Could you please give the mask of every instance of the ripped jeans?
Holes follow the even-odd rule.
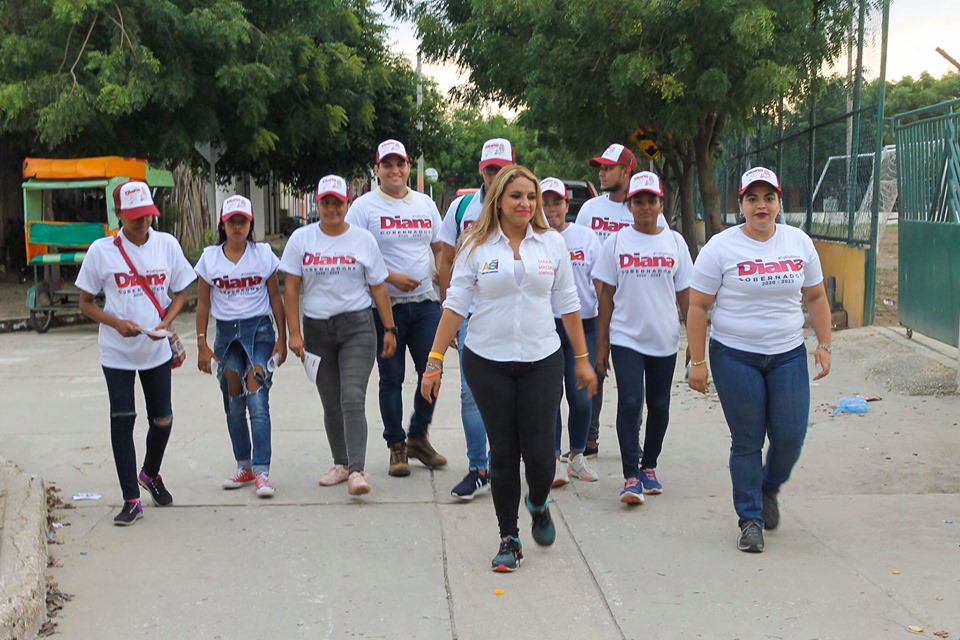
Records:
[[[136,371],[102,367],[107,385],[110,407],[111,440],[116,469],[124,501],[140,498],[136,452],[133,435],[136,418],[135,391],[135,379],[138,372],[144,394],[149,427],[146,442],[146,453],[142,470],[149,477],[158,475],[172,427],[171,388],[171,366],[169,361],[152,369]]]
[[[271,447],[271,423],[269,405],[269,390],[272,383],[272,372],[268,370],[267,364],[272,354],[276,339],[271,320],[267,315],[238,321],[217,320],[214,353],[220,361],[217,373],[221,388],[228,430],[237,467],[251,468],[254,474],[269,473],[272,452]],[[237,373],[243,389],[239,395],[230,395],[226,371]],[[251,368],[258,387],[251,391],[248,387],[248,374]]]

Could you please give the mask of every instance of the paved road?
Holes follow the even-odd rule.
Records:
[[[598,484],[576,483],[552,493],[559,538],[551,549],[537,548],[525,533],[525,564],[516,574],[494,574],[487,569],[498,542],[490,495],[471,503],[453,503],[448,492],[467,469],[458,408],[456,360],[451,361],[432,434],[437,448],[452,460],[448,468],[433,472],[417,465],[404,480],[387,477],[387,453],[379,434],[375,371],[367,398],[371,428],[368,461],[374,492],[361,501],[350,498],[343,487],[320,488],[316,481],[330,463],[319,400],[295,362],[278,370],[273,394],[275,499],[258,501],[251,490],[224,492],[218,484],[233,468],[216,382],[188,366],[174,373],[175,426],[162,473],[177,502],[169,510],[147,506],[146,517],[131,529],[111,526],[121,501],[109,446],[106,390],[97,361],[94,326],[60,327],[43,336],[28,332],[0,335],[0,381],[3,403],[0,432],[2,455],[60,487],[68,500],[74,492],[102,492],[102,500],[75,503],[52,550],[63,566],[52,573],[64,591],[75,596],[57,619],[64,638],[592,638],[866,639],[911,637],[910,624],[960,637],[960,397],[899,397],[866,380],[844,353],[844,344],[865,339],[883,350],[890,339],[868,328],[836,334],[834,374],[814,387],[809,440],[792,482],[783,489],[781,529],[767,535],[767,552],[752,556],[735,550],[737,531],[726,464],[728,436],[716,396],[701,397],[676,383],[671,425],[659,470],[666,492],[629,511],[618,504],[619,464],[614,428],[616,386],[609,384],[604,411]],[[866,416],[832,417],[838,396],[856,392],[883,395]]]

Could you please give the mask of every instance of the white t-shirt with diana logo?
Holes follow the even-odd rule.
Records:
[[[97,239],[88,249],[76,281],[76,287],[95,296],[102,290],[105,296],[104,311],[111,316],[131,321],[146,329],[152,329],[161,322],[160,314],[133,274],[118,247],[114,245],[114,236]],[[166,309],[172,301],[170,293],[182,291],[197,278],[177,239],[173,235],[149,229],[146,243],[139,247],[128,240],[122,231],[118,232],[124,249],[138,272],[144,279],[162,307]],[[171,359],[171,347],[166,339],[154,340],[145,335],[127,338],[106,324],[99,324],[100,363],[103,367],[125,370],[148,370],[159,366]]]
[[[378,246],[371,233],[352,224],[344,234],[329,237],[321,229],[318,222],[296,229],[289,238],[280,261],[280,271],[302,278],[303,308],[304,316],[316,319],[328,319],[339,314],[360,311],[371,307],[372,303],[369,287],[379,285],[386,280],[388,273]]]
[[[277,271],[279,260],[268,243],[248,242],[245,250],[237,264],[226,257],[222,244],[205,248],[195,268],[196,274],[210,286],[210,312],[215,319],[231,321],[259,317],[272,314],[267,283],[270,277]]]
[[[680,234],[666,228],[653,235],[641,233],[629,226],[607,238],[592,275],[606,284],[616,287],[613,299],[614,308],[610,323],[610,344],[628,348],[651,357],[665,357],[677,353],[679,341],[679,322],[676,294],[688,288],[693,266],[687,245]]]
[[[802,288],[817,285],[823,281],[821,262],[812,241],[802,230],[778,223],[773,237],[763,242],[751,239],[742,231],[742,225],[729,228],[713,236],[702,249],[695,264],[691,288],[717,297],[712,315],[711,337],[728,347],[745,351],[770,355],[787,352],[803,343]]]

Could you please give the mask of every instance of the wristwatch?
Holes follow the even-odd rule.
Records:
[[[387,333],[390,333],[396,336],[397,336],[398,332],[396,327],[395,326],[393,327],[384,327],[384,331]]]

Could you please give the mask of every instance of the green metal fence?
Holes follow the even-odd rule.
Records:
[[[892,121],[897,140],[899,201],[899,320],[904,326],[956,347],[960,341],[960,135],[960,100],[953,100],[929,107],[893,116]]]

